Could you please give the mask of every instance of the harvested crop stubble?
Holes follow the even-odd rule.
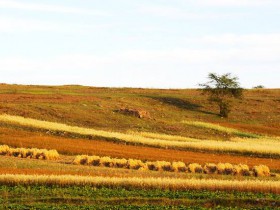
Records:
[[[32,127],[42,129],[61,131],[83,135],[91,135],[113,139],[117,139],[124,142],[141,144],[149,146],[153,146],[167,148],[190,149],[210,151],[225,152],[231,152],[235,153],[242,154],[264,155],[273,157],[275,156],[280,157],[280,142],[276,141],[266,145],[261,144],[257,142],[253,144],[251,142],[243,141],[224,141],[206,140],[196,141],[192,140],[188,141],[180,141],[149,138],[140,135],[125,134],[127,133],[112,132],[80,127],[75,126],[71,126],[59,123],[50,122],[21,117],[19,116],[4,115],[0,115],[0,121],[8,123],[12,123],[17,124],[24,126]]]
[[[0,145],[0,155],[15,156],[13,157],[28,158],[41,159],[50,160],[54,160],[59,158],[59,154],[58,153],[56,150],[50,150],[33,148],[29,149],[23,148],[12,148],[6,145]]]
[[[280,181],[272,181],[250,180],[230,180],[208,179],[189,179],[167,178],[138,178],[134,177],[130,178],[106,177],[77,176],[69,175],[30,175],[8,174],[2,174],[0,177],[0,184],[13,185],[38,185],[36,184],[45,185],[74,186],[84,186],[107,187],[129,187],[149,189],[160,189],[183,190],[193,189],[196,190],[209,190],[234,191],[257,192],[275,193],[280,195]]]

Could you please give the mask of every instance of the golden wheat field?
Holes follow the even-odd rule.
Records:
[[[61,131],[73,133],[83,135],[90,135],[107,138],[115,139],[129,143],[143,144],[144,145],[162,147],[167,148],[165,147],[184,149],[193,149],[211,151],[227,152],[231,152],[245,154],[267,155],[274,156],[272,155],[280,156],[280,141],[267,139],[268,144],[264,144],[259,141],[254,142],[252,145],[251,140],[235,141],[226,141],[205,140],[201,141],[185,138],[183,142],[181,137],[179,141],[173,139],[177,137],[170,138],[166,140],[167,137],[164,135],[163,139],[157,138],[152,138],[144,137],[148,134],[141,135],[141,133],[137,134],[128,134],[124,133],[112,132],[105,131],[66,125],[66,124],[44,121],[28,118],[24,118],[19,116],[1,115],[0,117],[0,121],[9,123],[18,124],[24,126],[29,126],[34,128],[57,131]],[[156,133],[151,136],[156,136]],[[158,137],[162,137],[159,134]]]
[[[62,175],[22,175],[4,174],[0,176],[0,184],[6,184],[13,185],[22,184],[26,185],[39,184],[55,185],[66,186],[72,185],[73,186],[83,186],[88,185],[98,187],[98,186],[113,187],[132,187],[148,189],[151,188],[165,189],[178,190],[184,190],[188,189],[197,190],[212,190],[214,191],[218,190],[235,191],[253,192],[280,193],[280,181],[261,181],[257,180],[251,181],[226,180],[210,179],[205,180],[203,179],[183,179],[161,178],[136,178],[92,177],[84,176]]]

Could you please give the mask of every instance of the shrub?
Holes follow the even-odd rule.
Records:
[[[193,164],[189,164],[188,168],[189,172],[194,173],[202,173],[203,171],[203,169],[201,165],[196,163],[191,163]]]
[[[213,163],[206,163],[204,167],[203,166],[204,173],[209,174],[213,174],[217,172],[217,165]]]
[[[257,176],[270,176],[270,169],[265,165],[260,165],[258,166],[254,166],[252,170],[254,175]]]

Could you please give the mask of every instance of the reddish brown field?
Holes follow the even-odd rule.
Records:
[[[201,164],[210,163],[228,162],[234,164],[238,164],[240,163],[247,164],[251,167],[255,165],[264,164],[275,170],[280,170],[280,159],[257,158],[222,154],[204,153],[200,152],[182,151],[167,149],[161,149],[142,146],[136,146],[120,144],[110,142],[94,140],[76,139],[52,136],[47,135],[37,132],[33,132],[21,130],[17,130],[10,128],[6,128],[0,127],[0,143],[16,147],[31,147],[51,149],[56,149],[59,153],[64,154],[73,155],[82,154],[95,155],[116,157],[123,158],[132,158],[144,160],[155,160],[178,161],[183,161],[187,163],[192,163],[196,162]]]

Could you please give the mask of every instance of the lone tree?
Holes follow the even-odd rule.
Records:
[[[219,75],[215,73],[209,73],[208,77],[209,81],[207,83],[199,84],[199,86],[203,87],[202,92],[203,90],[203,94],[209,95],[208,100],[215,103],[219,106],[220,112],[220,116],[223,117],[227,118],[231,110],[231,106],[233,99],[241,99],[243,95],[243,90],[239,85],[238,79],[237,77],[233,77],[230,73],[222,74],[224,75]]]

